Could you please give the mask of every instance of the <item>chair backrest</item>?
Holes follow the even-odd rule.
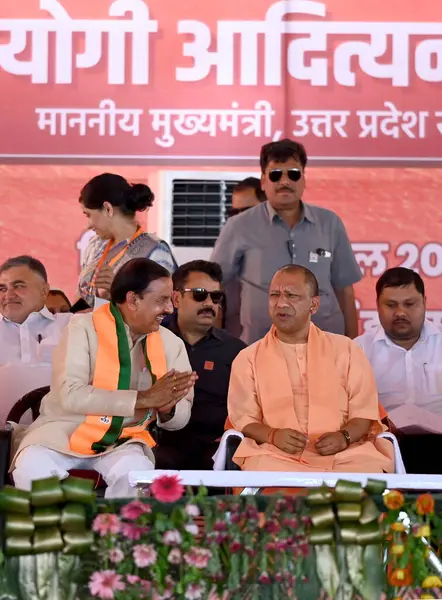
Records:
[[[11,421],[15,423],[19,423],[24,414],[31,409],[33,422],[35,421],[39,415],[40,411],[40,405],[43,398],[48,394],[50,390],[49,386],[45,386],[34,390],[26,394],[14,404],[7,417],[6,421]]]

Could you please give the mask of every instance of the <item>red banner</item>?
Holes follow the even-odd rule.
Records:
[[[442,162],[442,103],[439,92],[442,79],[442,4],[433,0],[414,2],[372,0],[367,2],[297,0],[240,2],[236,0],[188,1],[166,0],[21,0],[17,2],[0,1],[0,87],[2,94],[0,161],[77,161],[179,164],[255,164],[261,143],[287,136],[305,142],[310,160],[337,163],[376,162],[423,164]]]

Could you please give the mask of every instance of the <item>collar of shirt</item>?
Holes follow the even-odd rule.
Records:
[[[301,217],[298,223],[302,223],[305,220],[315,224],[315,220],[311,206],[301,201]],[[267,209],[271,224],[274,221],[275,217],[282,219],[268,201],[265,204]]]
[[[437,328],[431,321],[425,319],[421,334],[417,344],[426,342],[430,336],[438,335],[442,335],[442,331]],[[373,339],[374,344],[375,342],[384,341],[388,345],[398,347],[387,335],[385,331],[381,325],[379,325],[376,334]]]
[[[134,341],[131,331],[128,325],[124,322],[124,326],[127,336],[129,344],[129,349],[131,350],[135,347],[137,343],[141,343],[142,340],[147,337],[147,334],[142,334],[136,337]]]
[[[179,328],[178,323],[177,316],[174,316],[169,325],[168,324],[168,329],[183,340],[185,344],[190,345],[185,339],[182,334]],[[212,327],[208,332],[206,336],[205,336],[200,340],[196,343],[198,344],[212,337],[219,340],[219,341],[223,341],[223,335],[222,331],[214,327]]]
[[[4,321],[6,323],[10,323],[15,326],[20,327],[30,323],[36,320],[37,318],[42,317],[51,321],[55,321],[56,319],[55,315],[52,314],[45,305],[39,312],[31,312],[23,323],[16,323],[10,320],[3,316],[0,317],[0,321]]]

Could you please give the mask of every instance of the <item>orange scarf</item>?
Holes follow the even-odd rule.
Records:
[[[112,391],[130,389],[131,371],[132,366],[128,341],[123,319],[118,308],[112,304],[107,304],[102,306],[93,313],[93,320],[98,339],[98,347],[93,382],[94,387]],[[156,418],[150,409],[139,423],[125,427],[123,426],[124,418],[119,416],[110,416],[88,415],[85,421],[75,430],[70,439],[70,450],[80,454],[92,455],[104,452],[109,448],[117,446],[131,439],[139,439],[152,447],[156,444],[146,427]],[[146,365],[152,375],[152,385],[167,372],[166,356],[160,332],[155,332],[148,335],[143,342]]]

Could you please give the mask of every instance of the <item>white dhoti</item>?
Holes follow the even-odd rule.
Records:
[[[102,476],[107,485],[105,498],[125,498],[137,496],[136,488],[131,488],[128,479],[128,473],[132,470],[149,470],[154,469],[154,465],[145,454],[141,444],[133,443],[120,447],[105,455],[78,457],[69,455],[38,445],[31,445],[22,450],[16,459],[15,468],[12,473],[15,485],[20,489],[31,490],[33,480],[56,476],[62,479],[68,478],[70,469],[78,469],[95,470]]]

